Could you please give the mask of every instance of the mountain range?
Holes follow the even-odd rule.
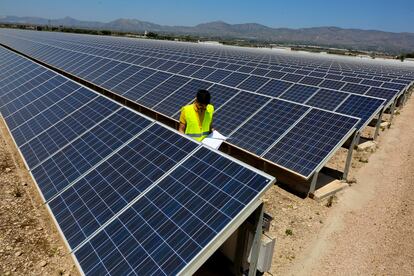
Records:
[[[222,21],[218,21],[200,24],[195,26],[167,26],[139,20],[135,19],[118,19],[107,23],[94,21],[83,21],[68,17],[50,20],[45,18],[35,17],[0,16],[0,22],[5,23],[48,25],[95,29],[101,29],[128,32],[138,32],[149,31],[157,33],[184,35],[194,35],[212,38],[228,38],[280,43],[284,43],[314,45],[328,47],[335,47],[359,50],[368,50],[386,52],[393,54],[397,54],[405,52],[414,52],[414,33],[397,33],[374,30],[348,29],[333,27],[319,27],[294,29],[288,28],[272,28],[257,23],[231,24]]]

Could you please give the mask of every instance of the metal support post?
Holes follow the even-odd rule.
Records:
[[[237,242],[235,260],[233,266],[233,274],[236,276],[240,276],[244,273],[242,273],[244,264],[244,260],[247,244],[246,245],[247,229],[245,223],[243,223],[239,228],[237,233],[238,237],[237,238]]]
[[[255,216],[255,233],[254,238],[252,243],[250,259],[249,273],[248,276],[255,276],[257,271],[257,265],[259,256],[261,240],[262,232],[262,227],[264,212],[264,205],[263,203],[257,208]]]
[[[317,170],[313,175],[310,187],[308,194],[308,196],[311,194],[313,194],[316,188],[317,178],[318,178],[319,170]]]
[[[383,109],[381,109],[380,113],[379,113],[377,121],[374,135],[373,140],[375,141],[377,138],[379,133],[379,129],[382,121],[382,116],[384,111],[384,107]]]
[[[351,144],[348,149],[348,153],[344,170],[343,175],[343,180],[347,180],[350,167],[352,161],[352,157],[355,146],[359,141],[360,133],[361,132],[355,132],[352,140]]]
[[[397,99],[395,99],[391,107],[390,111],[391,113],[389,121],[389,127],[391,126],[395,111],[395,110],[397,103]]]

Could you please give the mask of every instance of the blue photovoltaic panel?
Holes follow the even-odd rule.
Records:
[[[100,86],[107,81],[118,74],[122,73],[123,75],[123,71],[130,67],[131,65],[124,63],[117,63],[116,65],[108,70],[98,77],[93,80],[93,83],[100,85]]]
[[[50,72],[41,72],[39,68],[35,75],[22,79],[20,78],[18,81],[10,83],[0,88],[0,105],[3,106],[15,100],[15,99],[23,94],[28,92],[42,85],[48,85],[46,83],[52,82],[56,82],[56,80],[52,80],[53,76]],[[56,78],[61,80],[59,82],[63,83],[64,82],[63,78]],[[43,93],[40,92],[40,94],[37,94],[36,97],[40,97]],[[2,112],[6,112],[3,109]],[[5,113],[4,116],[8,114]]]
[[[312,72],[308,75],[311,76],[319,78],[324,78],[326,74],[321,72]]]
[[[325,88],[333,89],[334,90],[338,90],[345,85],[345,82],[338,81],[334,80],[325,80],[318,86]]]
[[[323,161],[344,139],[354,128],[358,121],[358,119],[317,109],[313,109],[304,117],[273,147],[263,157],[278,165],[282,166],[307,178],[314,172]]]
[[[246,73],[250,73],[256,68],[249,66],[243,66],[237,70],[239,71],[238,72]]]
[[[379,81],[364,79],[361,83],[361,84],[377,87],[382,87],[380,86],[384,83],[380,81]]]
[[[268,148],[293,124],[309,109],[309,107],[274,99],[269,103],[258,113],[250,119],[240,128],[236,132],[232,134],[231,139],[232,144],[234,144],[259,156]]]
[[[326,74],[325,78],[329,80],[340,80],[344,77],[342,75],[330,74]]]
[[[396,90],[401,91],[407,86],[403,84],[399,84],[390,82],[386,82],[381,86],[384,88],[392,89]]]
[[[202,68],[192,74],[191,77],[196,78],[203,79],[205,78],[214,72],[217,69],[206,67],[202,67]]]
[[[342,80],[342,81],[347,82],[355,83],[359,83],[363,80],[361,78],[351,77],[344,77]]]
[[[261,76],[264,76],[270,72],[270,70],[261,68],[257,68],[250,73]]]
[[[279,97],[286,100],[290,100],[299,103],[303,103],[313,95],[315,94],[318,89],[317,87],[305,86],[306,85],[295,84]]]
[[[284,80],[294,82],[299,82],[304,76],[296,74],[287,74],[281,79]]]
[[[271,80],[267,83],[256,92],[258,93],[275,97],[278,97],[290,87],[292,86],[292,83],[287,82],[278,80]]]
[[[36,116],[30,117],[26,120],[21,119],[23,123],[22,123],[17,127],[12,129],[11,126],[12,125],[11,121],[17,121],[24,116],[20,113],[16,113],[5,119],[8,124],[16,143],[19,147],[46,129],[50,127],[59,121],[64,117],[77,110],[97,96],[96,94],[84,88],[76,89],[76,97],[68,96],[58,101],[44,110]]]
[[[152,90],[144,96],[135,101],[147,107],[151,108],[172,94],[178,89],[189,81],[190,81],[190,78],[185,77],[176,75],[174,75],[166,81],[161,85]]]
[[[248,78],[236,87],[245,90],[254,92],[256,91],[266,83],[270,80],[267,78],[256,76],[251,76]]]
[[[11,91],[6,96],[1,99],[2,104],[0,109],[4,118],[5,117],[15,114],[20,117],[11,123],[10,127],[14,128],[30,118],[37,115],[41,111],[44,106],[48,107],[56,101],[74,91],[73,87],[69,85],[64,85],[68,81],[63,78],[56,78],[52,77],[42,83],[34,87],[26,85],[24,85]]]
[[[142,69],[142,67],[134,66],[135,65],[130,65],[128,68],[121,72],[108,79],[103,83],[100,85],[104,88],[111,90],[122,82],[129,78],[140,70]]]
[[[120,107],[119,105],[103,97],[99,97],[87,103],[79,109],[72,113],[70,116],[64,117],[57,123],[44,131],[34,132],[33,135],[38,135],[20,147],[20,149],[29,167],[32,168],[47,157],[73,139],[89,129]]]
[[[158,104],[153,109],[168,116],[172,116],[180,110],[180,108],[194,100],[199,89],[208,89],[211,85],[211,83],[206,82],[194,79],[173,93]]]
[[[144,68],[140,70],[138,69],[143,67],[137,67],[137,72],[131,76],[125,79],[117,85],[112,88],[111,90],[121,95],[125,94],[127,91],[133,88],[140,83],[149,77],[153,75],[156,71],[151,69]]]
[[[163,72],[157,72],[152,75],[129,90],[123,94],[121,95],[134,101],[135,101],[140,98],[153,89],[172,76],[171,74]]]
[[[391,101],[399,92],[396,90],[387,89],[383,88],[375,87],[371,87],[371,89],[367,92],[364,94],[366,95],[375,97],[380,98],[386,99],[387,101]]]
[[[347,97],[350,95],[347,93],[331,90],[325,89],[321,89],[311,97],[306,103],[308,105],[332,111],[336,109],[341,102]]]
[[[191,76],[193,73],[203,67],[198,65],[193,65],[191,64],[187,66],[184,69],[179,72],[179,74],[186,76]]]
[[[360,122],[358,124],[357,128],[359,128],[366,124],[368,119],[374,115],[377,110],[384,104],[384,100],[382,99],[368,97],[357,95],[351,95],[336,111],[340,113],[349,115],[361,118]]]
[[[287,74],[282,72],[276,71],[271,71],[265,76],[268,77],[276,79],[280,79],[284,77]]]
[[[213,119],[213,124],[214,128],[224,135],[227,136],[261,107],[269,100],[269,98],[245,92],[240,92],[236,97],[232,99],[224,105],[223,105],[221,109],[215,112]],[[233,115],[237,113],[237,116]]]
[[[236,95],[240,90],[217,84],[216,84],[211,87],[207,90],[210,92],[211,96],[211,103],[214,107],[215,111],[216,110],[218,109],[232,97]]]
[[[168,72],[173,73],[177,73],[184,69],[184,68],[188,66],[188,64],[184,63],[180,63],[180,62],[178,63],[167,70]]]
[[[125,275],[129,273],[140,275],[150,274],[157,275],[176,275],[187,265],[193,261],[197,255],[229,225],[247,205],[260,195],[270,185],[270,180],[216,153],[201,148],[193,155],[100,232],[74,253],[84,273],[88,275],[107,274],[112,275]]]
[[[216,82],[217,83],[221,81],[233,72],[225,70],[224,70],[217,70],[211,74],[204,79],[212,82]]]
[[[301,79],[299,83],[310,85],[317,86],[323,81],[323,79],[314,77],[312,77],[306,76],[308,77],[304,77],[302,80]]]
[[[249,77],[249,75],[241,73],[239,73],[235,72],[231,74],[219,83],[230,86],[235,87],[243,81]]]
[[[352,83],[348,83],[340,90],[345,91],[358,94],[365,94],[370,88],[369,86],[357,84]]]
[[[51,201],[49,205],[58,223],[72,250],[130,202],[142,193],[170,169],[197,147],[196,143],[159,125],[153,125],[96,168]]]

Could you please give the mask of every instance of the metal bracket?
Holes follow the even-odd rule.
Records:
[[[359,142],[360,134],[360,132],[356,131],[354,134],[351,144],[348,149],[348,153],[344,170],[343,175],[343,180],[347,180],[350,167],[352,159],[352,157],[355,145]]]
[[[257,209],[255,215],[255,233],[253,241],[251,250],[250,263],[249,272],[248,276],[255,276],[257,271],[257,266],[259,255],[260,247],[262,232],[262,227],[264,212],[264,206],[263,202]]]
[[[381,110],[378,116],[378,118],[376,124],[375,131],[373,139],[375,141],[377,138],[379,133],[379,129],[382,121],[382,117],[384,112],[384,108],[382,109]]]

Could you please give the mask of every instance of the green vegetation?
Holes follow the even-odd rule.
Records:
[[[285,233],[287,236],[292,236],[293,235],[293,231],[291,229],[287,229],[286,228]]]
[[[402,63],[406,58],[412,58],[410,59],[414,58],[414,52],[410,52],[412,53],[405,53],[398,56],[397,55],[397,59],[401,60]]]

